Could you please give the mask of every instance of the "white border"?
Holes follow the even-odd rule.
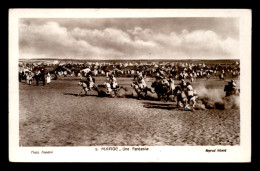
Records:
[[[245,9],[185,9],[10,9],[9,12],[9,160],[12,162],[250,162],[251,160],[251,31],[252,23],[251,10]],[[96,152],[94,147],[19,147],[19,94],[17,74],[18,72],[18,55],[19,57],[18,38],[19,18],[113,18],[126,18],[177,17],[239,17],[240,21],[240,51],[241,73],[241,107],[240,111],[241,115],[241,140],[239,146],[152,146],[148,146],[150,151],[138,152],[134,151],[124,152],[115,152],[111,151],[101,152],[100,150]],[[226,153],[211,153],[205,152],[205,149],[219,149],[227,149]],[[42,150],[53,151],[53,154],[42,154],[36,155],[31,153],[32,150],[41,152]]]

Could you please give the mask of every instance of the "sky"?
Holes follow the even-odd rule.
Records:
[[[202,18],[79,18],[68,18],[64,19],[58,18],[36,18],[32,19],[28,18],[19,20],[19,58],[23,59],[40,58],[82,59],[110,60],[131,59],[211,59],[239,59],[239,18],[207,18]]]

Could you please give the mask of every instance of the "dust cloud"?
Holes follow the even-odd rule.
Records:
[[[196,100],[196,104],[194,108],[197,110],[212,109],[217,109],[221,110],[230,109],[239,109],[240,107],[240,100],[239,96],[235,96],[225,97],[225,93],[223,89],[213,89],[207,88],[203,85],[199,85],[195,87],[196,92],[197,90],[198,97]],[[117,96],[119,98],[137,98],[138,96],[136,92],[133,88],[125,87],[123,87],[118,91]],[[144,98],[148,100],[158,100],[158,96],[154,93],[155,94],[148,92],[146,98],[143,92],[140,93],[141,98]]]
[[[198,96],[196,108],[199,109],[206,109],[204,108],[211,109],[218,109],[222,110],[227,109],[239,109],[240,107],[240,100],[239,96],[233,96],[225,97],[225,93],[223,89],[209,89],[204,86],[204,85],[200,85],[196,87],[196,90],[198,94]]]

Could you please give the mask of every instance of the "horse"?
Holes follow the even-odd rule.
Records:
[[[145,98],[147,95],[148,91],[151,91],[149,92],[154,93],[151,88],[149,88],[146,86],[145,86],[141,88],[138,84],[137,82],[133,82],[131,85],[131,87],[133,87],[136,92],[138,96],[138,99],[140,99],[142,95],[140,94],[144,93],[143,97]]]
[[[177,97],[177,107],[180,107],[189,108],[188,105],[189,107],[188,102],[188,98],[185,92],[186,91],[183,91],[180,85],[179,85],[175,87],[174,93]]]
[[[45,74],[43,72],[39,72],[35,74],[34,74],[33,78],[37,81],[36,82],[37,87],[39,85],[39,81],[42,81],[43,83],[43,87],[45,84]]]
[[[110,89],[109,91],[105,84],[104,85],[100,84],[102,85],[98,85],[94,88],[92,89],[96,91],[97,91],[99,97],[110,97],[111,96],[110,92],[111,93]]]
[[[229,85],[225,85],[224,90],[226,93],[226,97],[233,96],[239,96],[240,92],[240,89],[236,88],[233,88],[233,87]]]
[[[107,82],[105,82],[104,85],[107,91],[106,94],[111,94],[112,90],[113,91],[111,87],[111,84]]]
[[[90,81],[81,81],[77,84],[81,86],[82,86],[83,90],[77,95],[82,95],[84,91],[85,95],[87,95],[87,92],[90,91],[92,90],[90,89],[96,90],[97,89],[97,85],[95,83],[91,84]]]
[[[168,100],[166,99],[170,96],[168,96],[169,88],[166,84],[162,84],[161,82],[156,81],[152,83],[151,87],[153,87],[158,96],[159,100],[164,99]]]
[[[106,87],[107,91],[107,93],[105,93],[109,95],[112,96],[112,92],[114,92],[114,97],[117,97],[117,94],[120,89],[120,88],[116,82],[114,81],[110,83],[109,82],[105,82],[104,85]]]
[[[111,88],[115,95],[116,98],[117,96],[117,94],[120,88],[117,82],[113,81],[111,84]]]
[[[158,96],[159,100],[164,99],[167,101],[168,101],[170,95],[174,95],[175,97],[174,89],[175,91],[175,87],[174,82],[171,78],[169,81],[169,85],[161,83],[161,82],[156,81],[152,83],[151,87],[153,87]]]

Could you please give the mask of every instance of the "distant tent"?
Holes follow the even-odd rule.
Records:
[[[66,63],[64,62],[60,62],[59,65],[62,66],[62,65],[66,65]]]
[[[114,69],[114,67],[112,66],[104,66],[103,65],[102,70],[106,72],[113,71]]]
[[[86,69],[82,69],[83,72],[88,73],[91,71],[89,68],[84,68]]]
[[[58,62],[60,61],[56,60],[55,61],[54,60],[52,64],[56,65],[60,63]]]
[[[38,62],[37,65],[42,65],[44,63],[42,62]]]
[[[123,67],[122,66],[121,70],[137,70],[139,68],[137,66],[133,66],[127,65],[129,66]]]

